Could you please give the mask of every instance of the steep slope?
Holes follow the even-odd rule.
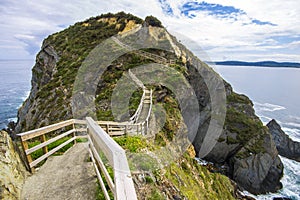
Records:
[[[133,41],[141,41],[134,47],[163,57],[174,62],[168,66],[183,75],[195,92],[199,106],[199,125],[196,136],[192,141],[197,155],[215,163],[228,166],[227,174],[242,187],[255,194],[275,191],[281,187],[280,182],[283,167],[276,150],[274,143],[268,130],[254,114],[252,102],[245,96],[234,93],[230,85],[224,82],[227,99],[227,113],[221,137],[216,138],[215,144],[207,154],[202,154],[205,138],[212,116],[212,106],[210,90],[217,91],[221,89],[220,85],[207,86],[206,80],[213,81],[219,77],[212,69],[202,62],[165,30],[156,18],[148,17],[144,21],[132,15],[123,13],[99,15],[98,16],[76,24],[58,33],[51,35],[43,42],[42,49],[37,56],[37,60],[32,72],[32,89],[29,97],[20,109],[18,115],[17,132],[36,128],[63,120],[73,118],[72,107],[72,94],[74,83],[78,70],[84,61],[96,46],[106,39],[117,34],[129,38]],[[97,85],[96,94],[90,98],[95,101],[95,112],[99,120],[115,120],[112,112],[111,97],[118,82],[122,77],[123,73],[138,66],[153,63],[151,59],[141,56],[128,50],[111,63],[102,75],[101,80]],[[178,132],[181,122],[187,126],[193,124],[194,118],[186,121],[180,112],[179,101],[174,93],[164,85],[159,83],[159,78],[146,79],[149,77],[154,77],[163,72],[156,70],[154,74],[148,73],[144,69],[145,74],[136,74],[140,79],[146,81],[149,87],[153,88],[155,97],[154,102],[160,104],[166,111],[166,121],[161,131],[152,138],[155,144],[162,147],[183,136],[184,131]],[[188,165],[172,165],[172,170],[165,172],[165,178],[169,184],[181,188],[181,196],[189,196],[189,191],[185,191],[182,185],[188,185],[190,180],[186,178],[181,182],[173,178],[178,173],[183,172],[182,177],[194,176],[198,172],[202,178],[208,176],[209,180],[216,183],[213,188],[205,186],[209,195],[215,193],[210,197],[215,197],[226,193],[230,198],[234,196],[234,191],[224,176],[219,180],[215,180],[217,175],[209,173],[202,174],[203,170],[198,168],[191,160],[178,157],[179,163],[188,163]],[[129,109],[131,113],[136,109],[140,96],[138,91],[131,97]],[[164,49],[146,48],[148,42],[168,47],[170,51]],[[117,52],[119,47],[113,46],[117,48],[106,49],[107,53]],[[163,183],[158,192],[166,195]],[[203,187],[201,181],[195,181],[195,187]],[[175,85],[180,80],[174,79],[167,79]],[[193,108],[189,108],[186,103],[187,110],[193,113]],[[200,75],[199,71],[205,74],[205,78]],[[129,45],[128,40],[121,40]],[[120,119],[125,118],[121,114]]]

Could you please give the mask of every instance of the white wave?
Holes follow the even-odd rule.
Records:
[[[282,127],[282,130],[288,135],[289,135],[290,138],[295,141],[300,142],[300,130],[295,128],[292,128]]]
[[[14,121],[12,122],[17,122],[17,118],[10,118],[6,120],[9,122]]]
[[[300,128],[300,124],[292,122],[288,122],[286,123],[282,123],[283,126],[287,126],[291,127]]]
[[[280,110],[282,110],[287,109],[283,106],[277,105],[268,103],[264,103],[254,102],[254,106],[255,110],[260,111],[267,111],[272,112]]]
[[[259,200],[268,200],[273,198],[274,197],[288,197],[292,199],[300,199],[300,184],[299,186],[300,178],[300,163],[280,156],[281,159],[284,165],[284,175],[281,181],[283,185],[283,188],[277,193],[267,193],[269,194],[255,196],[250,194],[249,196],[251,196]]]
[[[28,91],[26,91],[24,96],[22,97],[21,97],[24,102],[27,98],[28,98],[30,94],[30,90]]]

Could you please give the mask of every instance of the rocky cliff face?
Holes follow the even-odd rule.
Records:
[[[267,125],[267,126],[269,129],[275,142],[277,150],[280,155],[293,160],[300,162],[300,143],[292,140],[289,137],[281,128],[279,124],[273,119]]]
[[[238,183],[238,185],[254,194],[257,194],[269,192],[274,192],[282,187],[280,180],[283,174],[283,166],[277,151],[273,140],[268,130],[254,113],[253,104],[246,96],[237,94],[233,92],[230,86],[226,83],[227,99],[227,111],[224,129],[216,144],[210,153],[204,158],[215,163],[224,164],[229,167],[227,172],[230,177]],[[194,143],[196,150],[200,148],[201,144],[200,139],[196,139]],[[206,122],[203,127],[207,127]]]
[[[42,88],[50,82],[56,70],[56,63],[58,62],[59,58],[56,52],[52,46],[46,44],[46,41],[42,46],[41,50],[38,54],[36,59],[36,63],[32,70],[32,78],[31,83],[32,87],[31,90],[30,95],[19,110],[18,117],[18,123],[16,127],[16,132],[20,132],[23,130],[27,130],[47,124],[51,121],[55,121],[49,114],[51,113],[46,113],[41,106],[44,102],[45,98],[49,98],[50,96],[54,97],[55,94],[51,96],[51,91],[46,91],[42,92]],[[42,115],[47,117],[40,120],[36,120]],[[63,111],[67,108],[63,107]],[[47,90],[47,88],[43,89]],[[54,110],[51,112],[55,112]],[[56,89],[59,90],[59,88]]]
[[[10,137],[6,132],[2,131],[0,133],[0,197],[1,199],[10,200],[15,200],[20,199],[21,190],[25,179],[26,172],[25,168],[22,163],[18,154],[15,150],[14,145]]]
[[[93,18],[76,24],[61,32],[49,36],[44,42],[41,50],[37,57],[37,62],[33,69],[32,88],[31,94],[19,111],[18,118],[17,131],[23,131],[36,128],[70,118],[72,118],[71,100],[74,81],[78,70],[90,51],[102,41],[118,33],[130,35],[135,33],[142,25],[148,27],[147,31],[140,33],[136,39],[143,41],[143,34],[148,34],[154,42],[161,42],[172,48],[172,53],[166,51],[149,49],[147,51],[177,61],[172,67],[183,74],[195,91],[199,105],[200,122],[196,137],[192,142],[198,155],[201,156],[200,151],[203,144],[203,140],[211,119],[211,98],[208,89],[216,91],[220,89],[220,85],[214,85],[209,89],[203,77],[199,75],[198,71],[203,69],[207,80],[212,80],[218,76],[211,68],[197,58],[164,29],[157,31],[152,26],[161,27],[161,23],[151,17],[144,21],[129,14],[119,13],[114,15],[108,14]],[[268,130],[255,115],[252,102],[245,96],[234,93],[230,85],[224,82],[227,99],[227,112],[223,132],[210,152],[205,155],[205,159],[221,164],[229,165],[228,175],[242,187],[255,194],[275,191],[281,187],[280,181],[283,167],[276,150],[274,143]],[[110,97],[118,79],[122,78],[122,73],[139,65],[152,62],[153,61],[130,53],[120,57],[109,66],[107,72],[103,73],[102,83],[98,83],[97,92],[95,96],[96,111],[98,119],[105,120],[112,120],[112,114],[110,106]],[[168,137],[174,137],[168,131],[178,123],[173,123],[174,119],[167,119],[167,125],[164,129]],[[164,103],[172,102],[169,97]],[[194,65],[199,65],[200,69],[195,68]],[[159,137],[167,137],[160,134]]]

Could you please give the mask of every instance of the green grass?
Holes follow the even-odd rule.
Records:
[[[65,137],[52,143],[48,145],[47,146],[49,151],[53,149],[63,143],[72,138],[70,137]],[[69,148],[73,146],[73,143],[71,142],[60,149],[53,154],[51,155],[60,155],[67,151]],[[43,149],[40,149],[30,154],[33,160],[37,159],[38,158],[44,154],[43,151]],[[39,141],[33,141],[35,142],[30,142],[28,145],[29,149],[30,148],[42,143]]]
[[[225,126],[229,131],[233,133],[237,133],[237,136],[235,140],[232,138],[228,137],[227,143],[229,144],[238,143],[242,145],[245,145],[250,139],[255,137],[259,135],[261,132],[260,130],[264,127],[263,126],[262,122],[257,119],[254,119],[250,117],[244,113],[239,111],[232,107],[227,109],[227,112],[225,122]]]
[[[233,192],[234,188],[228,178],[222,175],[209,172],[205,167],[201,166],[194,160],[186,154],[177,162],[173,163],[164,170],[166,170],[165,177],[173,184],[179,189],[183,196],[184,196],[188,199],[194,200],[209,199],[234,199]]]
[[[122,136],[120,137],[114,137],[113,139],[123,148],[127,150],[132,153],[136,153],[141,151],[143,149],[147,148],[149,146],[146,141],[146,139],[141,137],[142,136]]]

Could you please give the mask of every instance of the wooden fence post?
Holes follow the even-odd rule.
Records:
[[[32,169],[30,166],[31,161],[32,163],[32,158],[30,154],[27,155],[26,152],[27,148],[28,150],[28,145],[27,141],[23,141],[21,138],[21,142],[24,152],[24,153],[27,159],[26,158],[27,162],[27,163],[29,167],[31,172],[33,173],[35,171],[33,167]]]
[[[72,127],[73,129],[76,130],[75,123],[74,121]],[[75,138],[76,136],[76,132],[74,131],[73,133],[73,137]],[[73,142],[75,146],[76,143],[76,139],[74,139],[74,141]]]
[[[109,124],[107,122],[106,127],[106,131],[108,135],[109,133]]]
[[[45,134],[40,136],[41,143],[42,143],[46,142],[46,138]],[[44,147],[43,148],[43,152],[44,154],[48,153],[48,147],[46,146]]]

